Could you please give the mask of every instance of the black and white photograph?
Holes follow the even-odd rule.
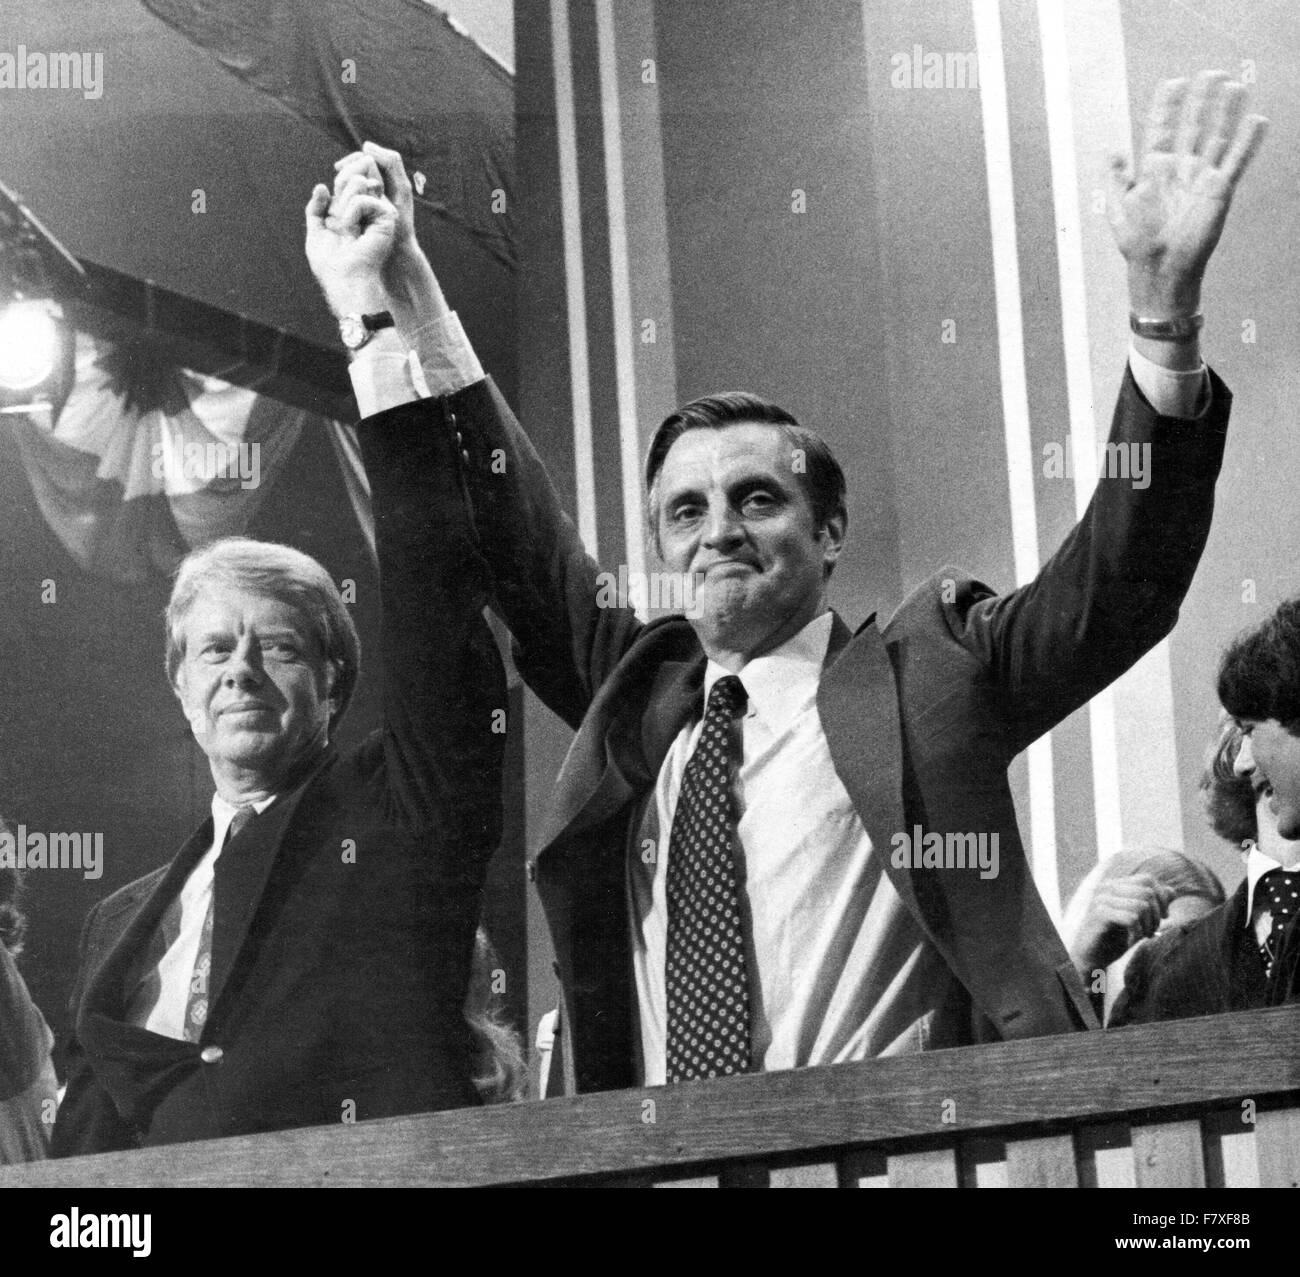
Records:
[[[1286,1210],[1273,1196],[1215,1191],[1300,1187],[1300,55],[1300,8],[1283,0],[0,0],[0,1190],[37,1257],[75,1248],[174,1263],[218,1188],[230,1221],[329,1220],[340,1199],[371,1213],[435,1187],[1116,1188],[1102,1210],[1031,1199],[1038,1227],[1076,1226],[1082,1252],[1261,1250]],[[911,1193],[889,1216],[1019,1225],[1026,1201]],[[291,1189],[407,1190],[327,1199]]]

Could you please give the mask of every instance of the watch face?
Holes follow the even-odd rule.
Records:
[[[347,348],[355,350],[365,344],[369,335],[360,317],[356,315],[349,315],[344,317],[339,321],[341,339]]]

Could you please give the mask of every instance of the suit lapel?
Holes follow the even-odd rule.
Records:
[[[1244,1010],[1264,1005],[1266,987],[1263,964],[1253,930],[1248,925],[1246,910],[1247,880],[1243,880],[1222,911],[1222,933],[1215,948],[1213,977],[1206,971],[1206,978],[1214,978],[1223,985],[1222,1002],[1226,1010]]]
[[[653,785],[672,745],[684,726],[702,711],[702,696],[707,661],[702,652],[696,661],[665,663],[658,671],[641,722],[639,761],[641,778]]]
[[[915,911],[918,907],[909,873],[895,868],[887,849],[893,845],[894,835],[905,828],[903,800],[903,750],[895,672],[873,616],[850,638],[847,627],[836,615],[825,669],[818,689],[817,706],[833,763],[881,859],[882,865],[900,896]]]
[[[151,955],[151,944],[168,908],[176,901],[186,880],[213,844],[213,823],[210,816],[182,847],[160,878],[152,886],[147,878],[141,885],[144,893],[134,905],[126,905],[123,912],[135,909],[126,919],[102,918],[93,939],[101,956],[92,955],[83,1006],[116,1021],[125,1020],[139,967]],[[214,1007],[243,945],[289,823],[311,780],[336,757],[332,748],[308,780],[266,809],[224,848],[214,868],[215,906],[209,1004]]]
[[[848,626],[837,613],[832,612],[832,626],[826,654],[823,665],[823,671],[828,670],[836,661],[853,636]],[[875,614],[873,613],[860,629],[864,632],[869,628],[875,629]]]
[[[210,816],[185,843],[165,871],[150,888],[146,879],[144,893],[127,919],[109,918],[100,920],[100,926],[117,932],[96,938],[96,943],[102,946],[100,960],[88,978],[83,1006],[117,1020],[124,1019],[131,994],[131,973],[150,948],[150,942],[168,907],[177,897],[186,879],[211,846],[213,833]]]
[[[652,788],[671,744],[698,704],[706,660],[687,621],[674,617],[647,628],[619,668],[600,691],[571,746],[557,781],[557,801],[541,838],[540,862],[555,845],[565,843],[612,818],[631,800]]]
[[[588,718],[572,743],[556,783],[557,800],[544,828],[539,858],[557,844],[568,840],[595,826],[618,810],[633,794],[633,787],[596,722]]]

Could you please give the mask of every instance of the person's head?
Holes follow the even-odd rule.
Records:
[[[1171,849],[1152,846],[1140,846],[1120,851],[1094,866],[1080,883],[1065,912],[1061,932],[1068,946],[1073,946],[1083,930],[1100,890],[1107,881],[1148,875],[1172,893],[1159,929],[1188,924],[1207,914],[1224,902],[1225,894],[1219,879],[1201,862]],[[1113,960],[1108,960],[1105,999],[1107,1014],[1123,984],[1123,974],[1128,962],[1140,943],[1139,939]]]
[[[646,461],[647,516],[653,541],[669,570],[693,582],[692,618],[706,649],[756,655],[784,642],[823,610],[827,581],[843,547],[847,524],[846,489],[843,471],[823,439],[777,405],[748,393],[728,392],[694,400],[665,418],[652,438]]]
[[[1240,849],[1257,840],[1259,833],[1256,792],[1249,779],[1237,772],[1235,764],[1243,739],[1243,733],[1233,718],[1224,712],[1220,720],[1217,736],[1207,752],[1205,764],[1199,784],[1207,818],[1214,832]]]
[[[1140,875],[1148,875],[1175,892],[1165,915],[1165,925],[1171,926],[1189,922],[1222,904],[1226,897],[1222,884],[1214,873],[1200,861],[1175,850],[1157,847],[1138,847],[1110,857],[1103,865],[1102,879]]]
[[[16,957],[21,953],[26,927],[26,919],[19,906],[19,902],[23,885],[22,872],[15,867],[0,868],[0,946]],[[0,815],[0,834],[12,834],[12,830]]]
[[[290,547],[243,538],[224,538],[190,554],[179,567],[166,614],[166,671],[196,738],[216,772],[234,770],[279,780],[322,749],[347,709],[359,673],[360,643],[352,620],[328,572],[311,557]]]
[[[1218,681],[1219,700],[1242,728],[1243,741],[1235,762],[1236,773],[1249,779],[1262,794],[1282,839],[1300,839],[1300,599],[1283,602],[1267,620],[1232,643],[1221,660]]]
[[[1097,864],[1081,881],[1065,911],[1061,929],[1069,944],[1078,935],[1098,887],[1105,881],[1148,874],[1159,884],[1171,889],[1174,894],[1166,912],[1164,926],[1191,922],[1224,902],[1225,892],[1217,876],[1201,862],[1175,850],[1156,846],[1140,846],[1122,850]]]

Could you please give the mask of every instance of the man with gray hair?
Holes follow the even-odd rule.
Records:
[[[382,727],[345,754],[333,742],[358,678],[360,650],[356,629],[335,584],[321,564],[293,548],[233,537],[197,550],[181,564],[166,615],[166,670],[216,784],[210,815],[170,862],[99,903],[86,922],[72,1007],[74,1028],[67,1093],[54,1130],[54,1153],[64,1156],[453,1107],[475,1103],[473,1043],[463,1014],[486,866],[500,839],[505,671],[483,614],[488,579],[456,480],[456,423],[444,397],[366,422],[359,437],[372,493],[381,584],[384,679]],[[307,236],[309,256],[328,303],[340,320],[371,305],[391,225],[357,219]]]

